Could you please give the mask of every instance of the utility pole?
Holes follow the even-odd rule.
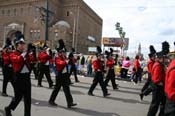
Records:
[[[124,32],[122,27],[121,27],[119,22],[117,22],[115,26],[116,26],[116,30],[118,30],[118,32],[120,36],[120,37],[122,40],[121,51],[121,55],[124,56],[124,49],[126,45],[125,44],[125,39],[124,41],[125,37],[125,34],[127,33]]]
[[[49,14],[49,9],[48,0],[46,0],[46,10],[45,23],[45,44],[48,39],[48,28]]]

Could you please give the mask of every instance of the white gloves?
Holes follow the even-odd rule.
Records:
[[[46,51],[47,54],[50,55],[50,51],[49,53],[50,48],[47,48]]]
[[[24,59],[25,57],[27,53],[28,52],[23,52],[21,55]]]

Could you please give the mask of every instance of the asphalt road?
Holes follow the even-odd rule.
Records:
[[[110,96],[105,98],[103,97],[101,89],[99,85],[97,87],[94,92],[95,96],[88,96],[87,93],[89,88],[92,81],[92,78],[88,77],[81,77],[79,76],[80,83],[74,83],[71,87],[70,86],[74,101],[75,102],[79,104],[75,107],[70,109],[67,108],[65,97],[63,91],[59,93],[55,102],[58,104],[58,107],[53,107],[49,105],[48,104],[48,100],[51,94],[52,90],[48,88],[48,84],[46,80],[43,81],[43,83],[44,87],[37,87],[37,82],[34,78],[32,75],[32,107],[31,112],[32,116],[59,116],[57,115],[64,116],[146,116],[151,98],[151,95],[148,96],[144,98],[144,101],[140,101],[139,94],[140,90],[143,85],[143,83],[137,84],[139,85],[135,85],[131,82],[121,81],[116,81],[119,85],[119,90],[113,90],[110,81],[108,89],[111,94]],[[10,84],[8,84],[8,87],[7,92],[9,95],[9,97],[6,97],[0,96],[0,116],[4,116],[4,107],[8,105],[10,102],[12,98],[13,94],[13,90]],[[12,116],[23,116],[24,114],[24,106],[23,102],[20,102],[20,103],[16,109],[16,110],[12,112]],[[2,91],[2,76],[0,73],[0,95]],[[52,76],[52,80],[56,77]],[[74,82],[73,78],[71,82]]]

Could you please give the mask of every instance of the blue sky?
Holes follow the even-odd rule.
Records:
[[[123,29],[126,33],[126,37],[130,37],[130,41],[128,53],[132,54],[135,53],[138,47],[139,43],[141,43],[142,49],[143,54],[148,54],[149,50],[149,45],[154,45],[155,49],[158,51],[162,50],[161,49],[161,43],[165,40],[169,42],[171,47],[170,49],[172,50],[174,49],[175,33],[175,17],[174,13],[175,9],[175,0],[84,0],[103,20],[103,32],[102,36],[105,37],[117,37],[119,36],[117,31],[115,30],[115,26],[116,22],[120,22],[120,24],[123,28]]]

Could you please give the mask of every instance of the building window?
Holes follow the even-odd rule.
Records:
[[[66,16],[69,16],[70,14],[69,10],[68,12],[67,10]]]
[[[4,10],[2,10],[2,15],[4,15]]]
[[[28,12],[26,13],[31,14],[31,9],[32,8],[28,7]]]
[[[39,40],[40,38],[40,30],[35,29],[31,29],[30,31],[30,35],[33,40],[36,39],[34,40]]]
[[[23,8],[21,8],[21,14],[23,14]]]
[[[17,14],[17,10],[15,8],[14,10],[14,16],[18,15]]]
[[[10,10],[7,10],[7,16],[10,16]]]

